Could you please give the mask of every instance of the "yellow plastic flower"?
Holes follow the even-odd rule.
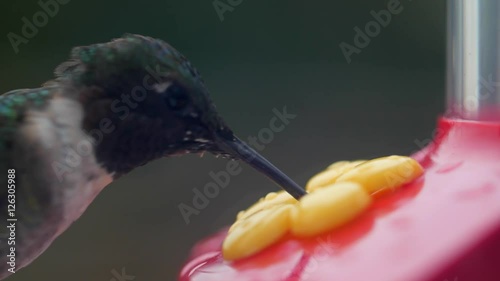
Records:
[[[337,162],[331,165],[324,171],[311,178],[306,187],[308,193],[298,201],[283,191],[270,193],[246,210],[239,213],[235,222],[231,227],[221,249],[226,260],[236,260],[250,256],[275,243],[288,233],[298,237],[312,237],[339,227],[354,219],[366,209],[368,208],[374,199],[371,195],[380,191],[395,189],[414,180],[423,173],[423,168],[412,158],[401,156],[388,156],[367,161],[363,160],[349,162],[345,161]]]

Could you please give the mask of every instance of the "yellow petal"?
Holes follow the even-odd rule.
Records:
[[[352,161],[339,161],[334,163],[330,165],[326,168],[327,170],[330,169],[340,168],[340,167],[345,165],[348,164],[354,167],[367,161],[368,160],[356,160]]]
[[[241,220],[258,212],[272,207],[277,205],[288,204],[292,204],[297,203],[296,199],[286,192],[282,191],[277,192],[272,192],[268,194],[263,198],[259,199],[259,201],[250,207],[246,210],[237,214],[237,220]]]
[[[318,190],[303,197],[291,214],[291,233],[300,237],[305,237],[314,236],[343,225],[353,219],[370,205],[372,199],[362,186],[356,183],[350,182],[343,182],[334,184]]]
[[[229,260],[234,260],[244,258],[252,255],[260,251],[273,244],[283,237],[289,231],[290,223],[290,213],[293,208],[293,205],[279,205],[258,212],[235,225],[231,232],[229,232],[222,245],[222,251],[224,259]]]
[[[394,189],[412,181],[423,174],[423,169],[417,161],[409,157],[401,156],[388,156],[367,161],[362,164],[357,166],[338,177],[336,182],[344,182],[342,181],[356,182],[360,184],[365,188],[367,192],[372,193],[386,189]]]
[[[342,174],[359,165],[366,161],[364,160],[351,161],[353,162],[346,161],[342,161],[331,164],[326,170],[316,175],[310,179],[306,185],[306,190],[311,193],[317,189],[325,187],[325,186],[333,184]]]
[[[348,161],[337,161],[339,162],[335,162],[329,165],[326,169],[326,170],[339,168],[349,164],[352,162]]]

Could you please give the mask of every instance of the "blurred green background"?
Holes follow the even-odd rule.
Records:
[[[331,162],[344,159],[370,158],[392,154],[409,154],[419,149],[419,144],[431,137],[436,118],[444,108],[445,1],[419,0],[401,0],[402,12],[391,19],[359,54],[353,54],[348,64],[339,47],[341,41],[353,45],[356,25],[363,29],[373,18],[369,11],[387,9],[388,1],[351,1],[244,0],[230,12],[225,12],[222,22],[211,1],[192,0],[124,1],[71,0],[60,8],[59,12],[15,53],[7,37],[9,31],[21,35],[22,17],[31,18],[41,8],[36,1],[2,0],[0,4],[0,93],[19,88],[36,87],[52,77],[53,69],[67,58],[71,47],[108,41],[125,33],[138,33],[164,39],[187,56],[203,75],[220,112],[241,138],[246,139],[268,125],[273,115],[272,109],[286,106],[289,112],[298,115],[282,132],[277,133],[261,153],[301,184]],[[194,243],[204,237],[231,223],[237,212],[264,194],[278,187],[244,164],[242,174],[231,178],[230,184],[186,225],[178,209],[180,203],[192,204],[193,188],[202,189],[211,179],[208,172],[225,170],[226,160],[191,155],[156,161],[138,169],[107,187],[77,222],[66,232],[34,263],[12,276],[7,280],[98,281],[113,280],[112,270],[121,271],[122,267],[137,280],[174,280]]]

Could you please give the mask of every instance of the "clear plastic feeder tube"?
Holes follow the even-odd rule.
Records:
[[[447,45],[447,117],[472,120],[495,121],[500,121],[500,17],[500,0],[448,0]]]

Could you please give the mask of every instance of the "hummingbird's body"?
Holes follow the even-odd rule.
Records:
[[[228,155],[244,160],[273,179],[298,198],[304,191],[268,162],[235,137],[219,116],[198,73],[182,55],[163,41],[137,35],[128,35],[107,43],[75,48],[69,61],[60,65],[56,70],[56,78],[37,89],[15,90],[0,96],[0,175],[6,183],[8,169],[15,169],[15,197],[5,188],[0,188],[0,280],[28,264],[45,250],[57,236],[82,214],[98,193],[114,179],[149,161],[170,155],[208,151],[214,154]],[[11,247],[15,247],[15,268],[8,264]],[[15,241],[7,226],[15,224]],[[14,216],[7,211],[14,208]],[[14,218],[18,221],[7,221]]]

